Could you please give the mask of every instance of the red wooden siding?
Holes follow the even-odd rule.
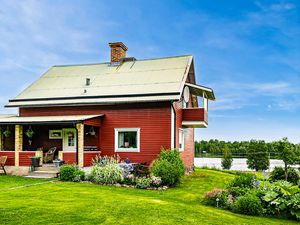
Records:
[[[30,157],[35,156],[35,152],[21,152],[23,151],[19,152],[19,166],[29,166],[31,165],[31,161]]]
[[[7,152],[9,151],[0,151],[0,156],[7,156],[7,158],[6,165],[9,166],[14,166],[15,164],[15,152],[13,151]]]
[[[103,117],[96,117],[98,118],[94,118],[84,121],[84,124],[87,125],[93,126],[100,127],[102,123],[101,124],[102,118]]]
[[[127,104],[108,106],[84,106],[40,108],[20,108],[20,116],[44,116],[67,115],[91,115],[104,114],[105,116],[102,120],[99,137],[99,149],[101,149],[102,155],[114,155],[114,128],[140,128],[140,136],[141,144],[139,153],[118,153],[122,159],[126,159],[127,158],[132,161],[137,162],[145,162],[149,163],[156,158],[162,147],[166,148],[170,148],[171,144],[171,107],[169,102],[159,102],[155,103],[145,103]],[[76,160],[76,156],[74,156],[74,163]]]
[[[204,108],[185,108],[187,109],[182,109],[182,120],[185,121],[203,121],[207,122],[207,118],[206,114],[207,114]]]
[[[87,167],[92,165],[92,158],[93,160],[96,156],[101,154],[100,150],[99,152],[84,152],[84,167]]]
[[[66,164],[76,164],[76,152],[63,152],[63,162],[64,160]]]

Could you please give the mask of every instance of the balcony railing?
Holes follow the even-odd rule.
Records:
[[[207,127],[208,123],[208,116],[207,111],[203,108],[184,108],[186,109],[182,109],[182,124],[184,127],[205,128]]]

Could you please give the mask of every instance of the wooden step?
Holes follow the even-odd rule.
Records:
[[[35,169],[33,170],[38,171],[49,171],[58,172],[59,170],[59,168],[55,167],[44,166],[40,167],[35,167]]]
[[[56,178],[52,176],[54,175],[49,175],[46,174],[42,175],[28,175],[24,177],[29,178],[43,179],[47,179]]]
[[[58,177],[58,173],[60,172],[56,171],[49,171],[45,170],[43,171],[44,170],[40,170],[38,171],[34,171],[30,173],[29,173],[27,177],[34,178],[56,178]]]

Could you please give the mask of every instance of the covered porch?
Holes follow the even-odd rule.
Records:
[[[30,157],[36,156],[41,157],[41,164],[46,163],[50,163],[55,159],[63,160],[66,163],[71,164],[75,163],[82,167],[90,166],[93,158],[101,153],[99,146],[100,140],[100,132],[103,115],[85,115],[63,116],[22,117],[11,115],[0,117],[0,156],[7,156],[7,166],[27,166],[31,165],[31,161]],[[48,153],[46,158],[45,159],[46,153]]]

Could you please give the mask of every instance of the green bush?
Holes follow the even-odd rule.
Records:
[[[223,208],[229,208],[231,201],[229,197],[228,192],[227,190],[219,189],[216,188],[211,191],[206,193],[205,192],[204,200],[204,204],[213,206]]]
[[[76,166],[74,165],[65,165],[61,167],[60,168],[60,174],[59,179],[63,181],[73,181],[73,180],[75,176],[75,171],[78,170]]]
[[[237,213],[248,215],[261,215],[263,211],[263,209],[261,205],[261,201],[260,200],[256,195],[250,193],[240,197],[234,202],[232,206],[232,210]]]
[[[249,192],[250,190],[251,189],[247,188],[233,187],[229,187],[228,190],[231,195],[235,198],[242,196]]]
[[[256,176],[250,173],[241,173],[232,180],[228,183],[227,187],[229,188],[233,187],[246,188],[254,188],[255,184]]]
[[[293,184],[282,180],[277,182],[270,184],[265,191],[265,194],[261,198],[264,204],[265,206],[266,204],[267,213],[272,215],[274,214],[283,215],[300,220],[300,189],[298,186],[294,185]]]
[[[74,173],[74,177],[72,181],[77,182],[83,181],[85,178],[85,172],[79,169],[76,169]]]
[[[162,185],[162,181],[160,177],[151,176],[150,181],[151,186],[154,187],[160,187]]]
[[[104,166],[94,165],[91,172],[91,178],[92,182],[93,182],[101,184],[114,184],[122,182],[124,178],[123,177],[123,169],[118,166],[117,164],[113,163],[108,163],[108,164]]]
[[[134,175],[132,174],[128,174],[126,175],[125,175],[122,183],[128,185],[135,185],[136,184],[136,180]]]
[[[145,177],[141,177],[141,178],[136,179],[136,188],[142,189],[146,189],[150,187],[150,183],[151,181],[150,179]]]
[[[181,179],[185,172],[185,168],[182,160],[178,151],[174,150],[162,150],[155,162],[150,172],[154,175],[152,176],[160,177],[163,185],[172,186],[174,186],[180,183]]]
[[[285,171],[283,167],[275,167],[273,171],[270,174],[269,181],[274,182],[281,180],[285,180]],[[297,186],[300,179],[299,172],[298,172],[293,168],[289,167],[288,170],[288,177],[287,181],[292,183]]]

